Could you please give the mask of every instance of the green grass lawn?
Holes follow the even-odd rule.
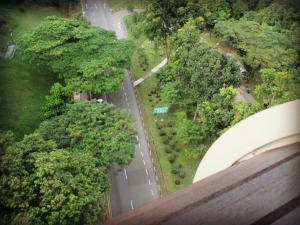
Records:
[[[36,68],[21,59],[20,50],[17,50],[13,58],[14,59],[8,59],[0,58],[0,103],[1,107],[0,114],[0,130],[11,130],[16,134],[19,139],[25,134],[31,133],[38,127],[39,123],[43,121],[43,113],[41,108],[45,103],[45,97],[49,92],[51,86],[57,79],[55,75],[50,72],[50,70],[45,68],[41,69]],[[46,16],[53,15],[60,15],[58,11],[53,8],[38,8],[28,9],[23,12],[16,8],[11,8],[4,5],[0,5],[0,10],[1,18],[5,20],[5,24],[0,27],[0,39],[1,47],[6,45],[7,41],[11,41],[10,33],[13,33],[13,38],[23,32],[35,26],[43,20]]]

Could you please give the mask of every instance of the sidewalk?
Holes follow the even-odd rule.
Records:
[[[237,93],[236,97],[237,101],[245,102],[256,103],[256,101],[251,94],[251,92],[248,94],[246,91],[244,86],[239,86],[241,87],[237,88],[236,87]]]
[[[165,58],[160,64],[155,67],[149,72],[141,78],[135,81],[134,80],[133,86],[135,87],[147,79],[153,74],[157,71],[167,63],[167,58]]]

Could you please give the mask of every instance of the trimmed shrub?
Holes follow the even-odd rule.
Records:
[[[169,144],[169,146],[173,149],[174,149],[177,147],[177,143],[175,141],[171,141]],[[175,151],[176,151],[177,150],[175,150]]]
[[[175,183],[176,185],[180,185],[181,181],[177,179],[176,178]]]
[[[163,137],[163,144],[168,144],[169,142],[168,138],[167,137]]]
[[[173,126],[173,122],[169,121],[171,122],[168,122],[168,126],[171,127]]]
[[[170,140],[174,139],[173,138],[173,136],[171,135],[167,135],[167,138]]]
[[[174,163],[176,158],[175,157],[173,154],[169,156],[168,159],[171,164],[173,164]]]
[[[185,175],[186,175],[184,170],[182,169],[180,169],[178,173],[179,177],[183,179],[184,177],[185,179]]]
[[[179,153],[181,150],[182,149],[178,146],[177,146],[173,149],[175,149],[175,151]]]
[[[181,165],[179,164],[174,164],[172,167],[171,172],[172,174],[176,174],[180,172],[179,171],[181,167]]]
[[[166,153],[169,154],[173,151],[172,150],[171,148],[167,147],[165,150]]]
[[[164,127],[159,123],[157,123],[156,125],[159,130],[160,130]]]
[[[160,136],[166,136],[166,131],[164,130],[160,130],[159,133]]]

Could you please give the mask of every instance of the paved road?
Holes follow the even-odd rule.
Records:
[[[114,217],[158,198],[160,195],[153,166],[149,152],[149,147],[147,142],[139,109],[130,77],[127,70],[124,70],[126,78],[118,92],[107,94],[107,101],[111,102],[120,108],[126,109],[130,114],[131,112],[136,119],[136,123],[135,123],[138,133],[136,137],[137,141],[135,153],[132,163],[120,172],[118,176],[113,175],[116,170],[116,165],[113,165],[109,174],[111,179],[111,196],[112,213]],[[121,19],[126,11],[111,13],[107,3],[105,0],[82,0],[82,8],[86,17],[91,21],[92,25],[98,26],[110,30],[116,31],[117,37],[120,38],[126,38],[126,34]]]

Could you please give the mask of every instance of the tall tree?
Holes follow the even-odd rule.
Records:
[[[45,140],[53,140],[58,146],[58,148],[63,148],[72,152],[76,151],[85,152],[96,157],[98,162],[102,167],[109,168],[112,163],[117,163],[121,166],[129,164],[133,156],[135,147],[135,130],[133,126],[133,118],[124,110],[118,110],[113,104],[103,103],[100,104],[95,101],[89,102],[79,101],[75,101],[74,104],[68,104],[65,110],[64,114],[52,118],[43,122],[37,131],[40,133]]]
[[[72,90],[68,87],[64,87],[59,83],[55,83],[51,88],[49,96],[46,96],[47,104],[43,107],[45,119],[46,118],[51,118],[51,117],[63,114],[64,111],[67,103],[71,103],[73,99],[72,96]]]
[[[287,37],[286,35],[273,31],[272,27],[263,24],[261,25],[254,21],[240,20],[238,21],[220,21],[215,27],[215,32],[238,50],[245,64],[249,67],[255,70],[260,68],[271,67],[278,69],[294,67],[298,60],[297,53],[293,45]]]
[[[223,129],[227,128],[231,123],[234,117],[234,111],[233,109],[235,101],[236,93],[232,86],[231,87],[225,88],[220,89],[219,93],[215,94],[210,101],[205,101],[202,105],[201,109],[199,112],[199,119],[201,124],[201,128],[202,138],[207,139],[212,137],[216,137],[220,135]]]
[[[292,76],[288,73],[284,71],[276,71],[275,69],[271,68],[265,68],[265,69],[260,70],[261,74],[262,83],[255,88],[255,91],[259,98],[261,98],[266,107],[293,100],[296,98],[295,91],[296,93],[296,88],[293,83],[292,80]]]
[[[74,153],[61,149],[57,149],[56,144],[52,141],[44,141],[40,135],[36,133],[28,136],[25,136],[23,140],[8,147],[6,153],[1,157],[0,164],[1,177],[0,178],[0,191],[1,195],[0,204],[1,208],[0,215],[1,224],[94,224],[104,220],[105,214],[103,210],[103,205],[104,193],[108,188],[108,182],[105,169],[98,166],[93,156],[85,153]]]
[[[36,65],[48,65],[65,80],[66,84],[71,87],[73,91],[80,92],[90,92],[97,93],[101,92],[114,91],[118,89],[125,77],[122,69],[130,66],[130,56],[134,47],[132,42],[125,40],[117,40],[114,33],[106,30],[89,25],[79,16],[68,19],[52,16],[46,18],[46,20],[33,29],[19,37],[18,44],[22,50],[23,56],[30,62]]]
[[[188,104],[192,103],[196,103],[197,107],[194,113],[194,121],[196,119],[201,102],[210,100],[214,94],[218,93],[219,89],[225,86],[233,85],[235,88],[241,84],[242,76],[235,59],[213,50],[201,42],[198,42],[191,51],[185,51],[185,49],[181,49],[177,51],[177,61],[168,68],[173,73],[175,78],[175,83],[171,87],[181,94],[171,101],[175,102],[184,99],[184,102]],[[163,93],[161,97],[165,96]],[[170,88],[165,89],[169,90]]]

